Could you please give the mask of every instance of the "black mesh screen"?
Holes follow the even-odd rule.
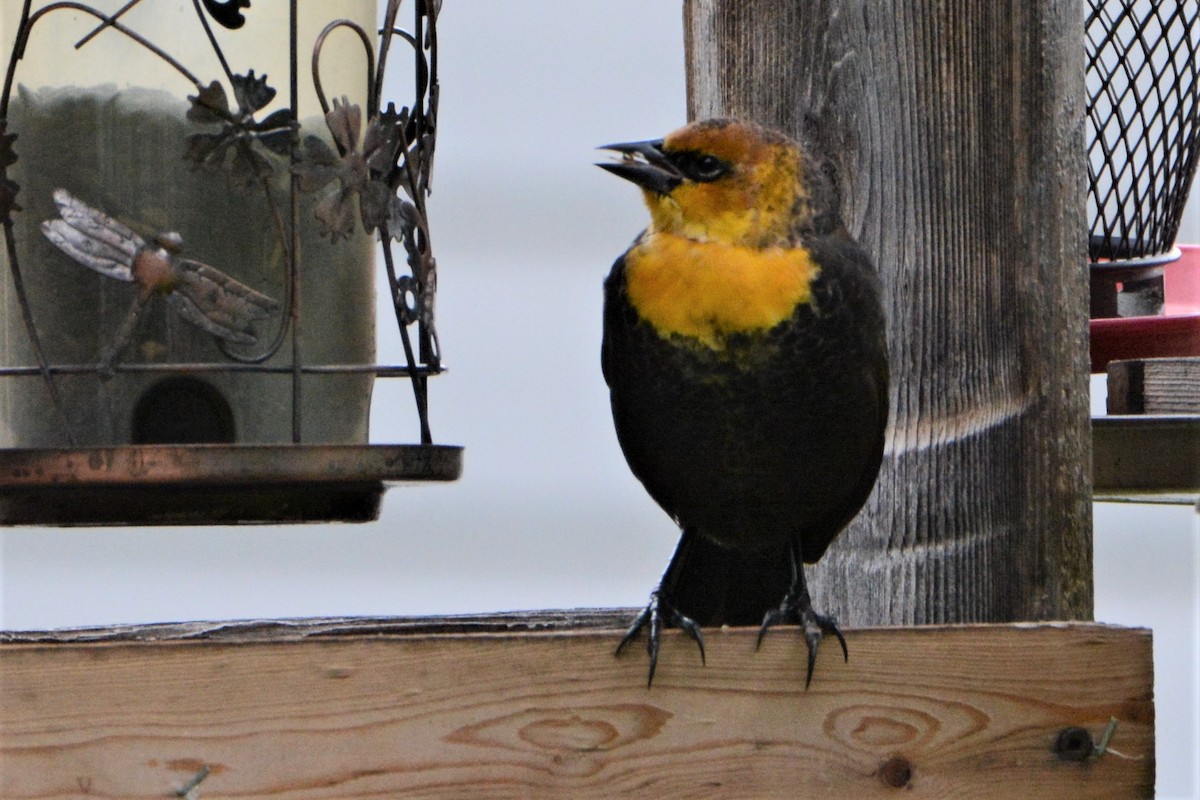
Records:
[[[1092,261],[1152,257],[1167,253],[1173,246],[1197,162],[1196,143],[1200,66],[1197,62],[1200,2],[1108,0],[1089,0],[1086,27],[1087,62],[1090,252]]]

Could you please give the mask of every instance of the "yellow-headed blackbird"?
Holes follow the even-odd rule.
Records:
[[[641,187],[652,223],[615,263],[606,281],[602,359],[618,439],[633,473],[682,530],[682,538],[660,584],[619,645],[618,652],[645,627],[653,681],[662,626],[680,626],[704,650],[699,625],[761,625],[759,639],[773,623],[801,624],[808,646],[807,681],[811,681],[817,647],[823,632],[836,635],[846,655],[845,641],[833,620],[813,611],[802,566],[817,561],[840,530],[857,514],[873,487],[881,462],[888,411],[888,366],[879,281],[868,256],[843,228],[834,171],[806,145],[754,124],[729,119],[695,122],[659,140],[607,145],[623,159],[598,165]]]

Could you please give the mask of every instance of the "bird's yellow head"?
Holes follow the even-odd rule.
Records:
[[[695,240],[753,247],[795,246],[807,235],[826,232],[837,226],[837,198],[829,178],[802,145],[776,132],[748,122],[718,119],[693,123],[658,140],[609,145],[603,148],[623,154],[623,160],[598,165],[641,186],[652,217],[651,231],[673,234]]]

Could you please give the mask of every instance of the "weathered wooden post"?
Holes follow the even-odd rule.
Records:
[[[819,138],[838,168],[848,226],[876,259],[889,299],[894,421],[884,468],[874,496],[856,523],[840,537],[812,574],[819,603],[848,625],[1090,618],[1092,614],[1085,195],[1082,11],[1077,0],[967,1],[942,5],[909,0],[758,0],[688,0],[685,4],[690,115],[745,117]]]

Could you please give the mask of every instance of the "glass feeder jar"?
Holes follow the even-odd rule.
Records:
[[[297,360],[320,365],[370,364],[374,358],[374,243],[360,225],[345,240],[332,243],[312,220],[316,196],[301,195],[292,220],[292,177],[286,144],[291,136],[319,135],[330,141],[306,56],[330,21],[350,19],[369,31],[375,28],[376,0],[306,0],[297,4],[295,77],[289,2],[276,0],[253,4],[183,0],[91,0],[92,13],[54,3],[35,3],[7,108],[8,131],[17,133],[19,158],[8,174],[21,187],[14,234],[29,308],[24,310],[5,281],[4,364],[36,364],[37,355],[24,327],[31,316],[46,363],[66,368],[54,376],[61,412],[50,402],[40,374],[0,383],[3,447],[43,447],[67,444],[88,445],[167,443],[366,442],[372,376],[367,374],[305,375],[295,392],[291,368]],[[47,222],[73,212],[59,209],[64,196],[85,215],[93,210],[114,221],[112,236],[134,234],[152,252],[164,253],[196,286],[138,273],[123,258],[86,260],[90,227],[104,224],[99,216],[65,232],[67,250],[43,230]],[[366,104],[367,55],[359,38],[340,28],[325,38],[320,64],[322,84],[361,108]],[[5,3],[0,25],[6,41],[13,41],[21,3]],[[238,317],[237,297],[207,299],[206,290],[236,294],[244,287],[250,302]],[[294,286],[288,260],[294,245],[297,280]]]

